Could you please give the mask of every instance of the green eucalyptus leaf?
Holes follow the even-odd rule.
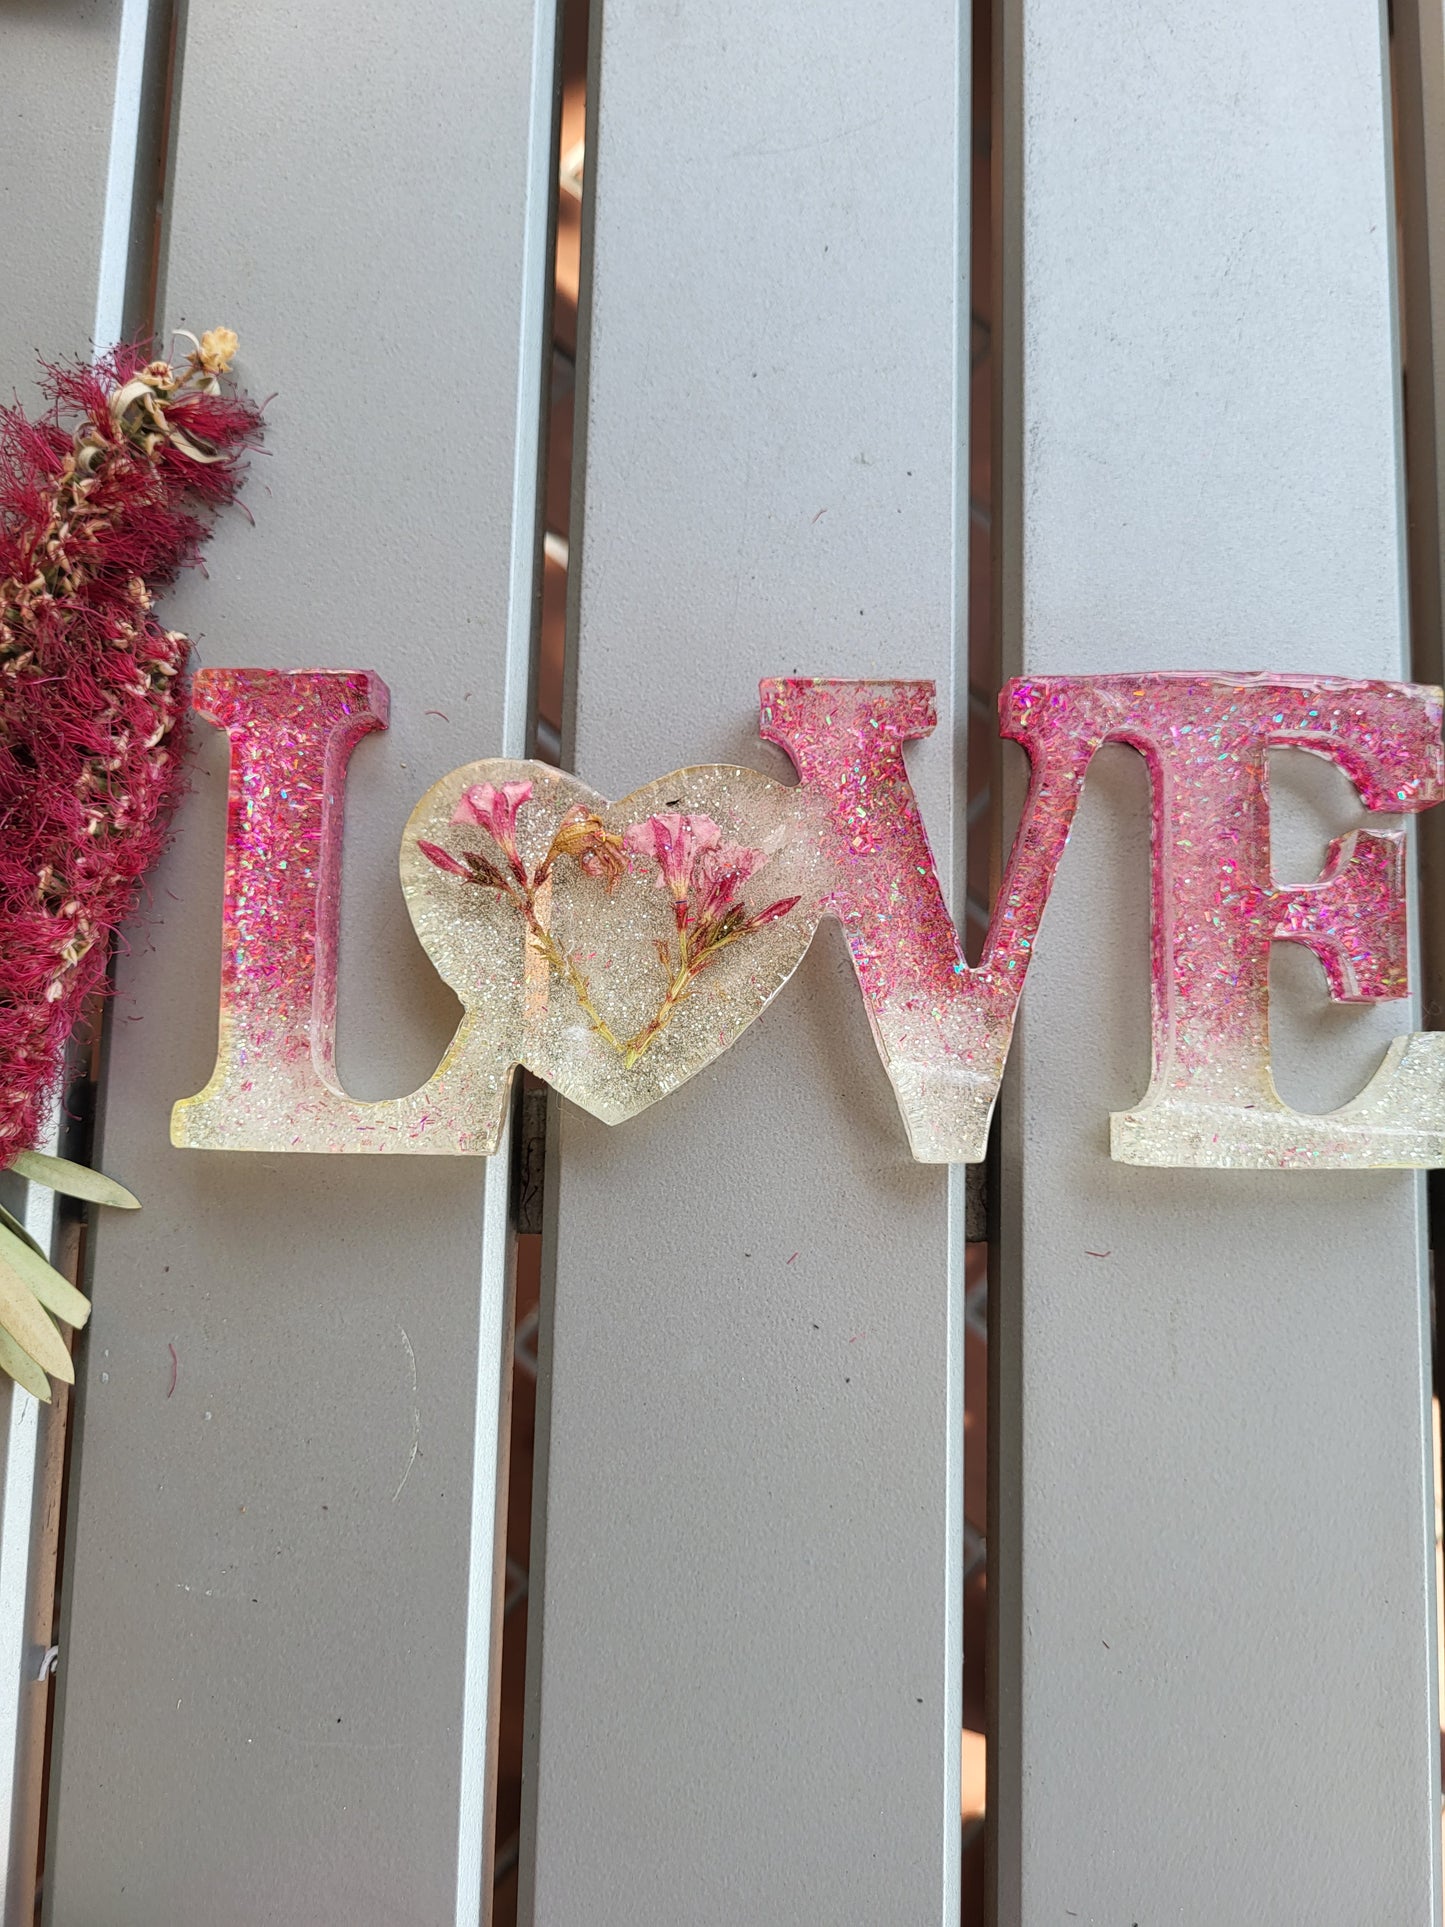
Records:
[[[0,1260],[0,1323],[17,1343],[45,1370],[68,1383],[74,1383],[74,1368],[64,1340],[28,1285],[8,1263]]]
[[[61,1273],[12,1235],[4,1227],[0,1227],[0,1269],[8,1269],[31,1290],[45,1308],[75,1327],[82,1327],[90,1317],[91,1305],[84,1295]]]
[[[0,1225],[6,1226],[34,1252],[43,1259],[45,1255],[44,1249],[25,1227],[22,1220],[0,1205]]]
[[[18,1384],[43,1403],[50,1403],[52,1399],[51,1387],[45,1374],[32,1358],[22,1349],[8,1333],[0,1328],[0,1368]]]
[[[10,1167],[28,1180],[70,1196],[96,1203],[126,1209],[139,1209],[139,1200],[117,1182],[82,1165],[35,1151],[27,1151],[16,1154]]]

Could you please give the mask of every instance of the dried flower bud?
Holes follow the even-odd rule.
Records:
[[[224,326],[203,332],[194,358],[208,374],[217,375],[227,372],[238,349],[238,337],[234,331]]]
[[[465,864],[434,843],[419,838],[417,847],[430,862],[443,871],[467,881],[472,879]]]
[[[776,901],[748,919],[746,927],[749,932],[753,932],[767,924],[789,913],[801,899],[797,896]]]
[[[571,856],[585,875],[604,883],[609,895],[628,868],[622,838],[607,830],[600,816],[583,804],[576,804],[565,814],[558,826],[540,873],[543,877],[549,872],[555,860],[563,856]]]

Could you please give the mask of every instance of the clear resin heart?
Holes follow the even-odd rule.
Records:
[[[403,889],[414,927],[432,962],[465,1006],[465,1026],[510,1062],[522,1063],[609,1124],[621,1122],[666,1095],[727,1049],[779,991],[802,959],[817,925],[823,896],[818,836],[807,832],[816,811],[808,795],[747,769],[711,765],[675,772],[612,804],[570,776],[540,764],[486,760],[454,770],[425,794],[406,827],[401,859]]]

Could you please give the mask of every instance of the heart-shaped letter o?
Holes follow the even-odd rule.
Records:
[[[805,953],[821,914],[824,893],[816,815],[810,795],[747,769],[712,765],[675,772],[612,804],[570,776],[532,762],[483,761],[453,771],[425,794],[406,827],[401,860],[403,889],[418,938],[467,1013],[453,1051],[484,1050],[495,1062],[523,1064],[604,1122],[620,1123],[672,1091],[726,1050],[783,986]],[[511,813],[508,790],[529,792]]]

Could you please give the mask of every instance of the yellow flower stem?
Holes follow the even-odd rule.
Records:
[[[695,952],[686,929],[678,934],[678,963],[656,1012],[627,1043],[620,1041],[594,1004],[586,977],[538,918],[535,905],[536,890],[545,882],[558,853],[554,844],[541,866],[528,883],[519,886],[510,878],[505,879],[506,892],[523,915],[529,939],[545,958],[551,970],[570,986],[593,1031],[623,1060],[624,1068],[632,1069],[668,1024],[699,976],[720,951],[748,933],[747,925],[712,939]]]
[[[624,1066],[632,1068],[671,1020],[677,1008],[690,992],[697,978],[721,950],[748,933],[745,928],[712,940],[697,953],[692,953],[685,937],[680,946],[680,963],[655,1014],[625,1047]]]
[[[620,1056],[624,1048],[593,1003],[586,978],[570,957],[566,955],[537,917],[533,898],[536,885],[535,881],[522,894],[509,890],[524,915],[529,937],[546,959],[550,967],[570,985],[584,1014],[595,1032]]]

